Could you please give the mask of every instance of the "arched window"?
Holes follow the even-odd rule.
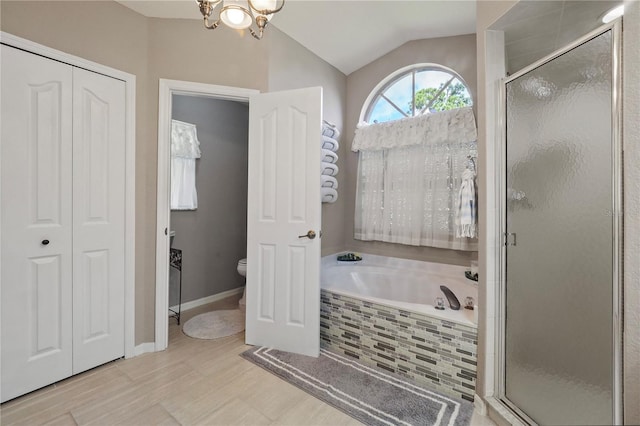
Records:
[[[386,78],[372,91],[364,104],[351,149],[359,152],[354,223],[354,238],[365,241],[381,241],[419,246],[428,246],[458,250],[477,250],[477,193],[475,189],[475,159],[477,155],[477,133],[469,88],[454,70],[434,64],[416,64],[397,71]]]
[[[473,105],[468,87],[462,78],[454,71],[438,64],[416,64],[396,71],[379,83],[366,100],[361,113],[360,121],[371,124],[385,122],[428,113],[449,110]]]

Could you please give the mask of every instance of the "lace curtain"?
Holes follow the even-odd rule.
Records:
[[[470,164],[468,156],[477,157],[475,121],[470,107],[464,109],[432,114],[358,129],[352,148],[361,151],[359,155],[354,238],[362,240],[375,240],[419,246],[429,246],[461,250],[477,250],[477,239],[455,238],[455,216],[462,175]]]

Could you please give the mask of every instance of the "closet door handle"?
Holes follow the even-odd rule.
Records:
[[[45,239],[43,240],[42,240],[41,244],[45,246],[49,244],[50,242],[49,240]]]

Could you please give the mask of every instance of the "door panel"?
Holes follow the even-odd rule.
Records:
[[[299,326],[303,327],[305,324],[305,287],[297,284],[305,281],[305,270],[307,250],[302,247],[288,247],[288,260],[287,264],[289,272],[288,275],[287,300],[287,314],[286,323],[290,326]]]
[[[259,118],[259,134],[256,136],[260,141],[258,145],[254,144],[254,149],[260,150],[256,160],[258,168],[258,172],[255,178],[261,183],[259,189],[255,194],[259,196],[260,204],[259,222],[265,223],[276,220],[276,208],[278,188],[277,175],[278,170],[277,153],[278,155],[277,132],[277,109],[272,109]]]
[[[1,285],[2,347],[1,352],[2,402],[59,380],[70,375],[72,370],[71,300],[72,284],[71,238],[72,218],[71,204],[72,130],[71,104],[72,100],[72,67],[53,61],[2,45],[1,156],[2,184],[1,191],[1,228],[2,272]]]
[[[612,104],[613,52],[611,31],[607,31],[558,57],[507,83],[507,232],[516,234],[515,244],[506,249],[505,392],[507,399],[539,424],[613,424],[613,354],[614,216],[614,141],[612,137]]]
[[[86,344],[93,340],[104,338],[108,338],[109,328],[109,315],[108,308],[109,304],[104,302],[109,300],[109,282],[108,278],[109,258],[109,252],[106,250],[98,250],[99,251],[84,252],[82,259],[82,269],[85,275],[82,280],[84,300],[82,300],[84,316],[82,319],[83,325],[82,333],[80,337],[82,344]]]
[[[276,246],[273,244],[260,244],[258,256],[259,271],[260,275],[257,280],[257,286],[259,307],[258,320],[264,322],[273,322],[275,319],[275,276]]]
[[[45,357],[61,350],[62,346],[62,338],[65,332],[59,319],[62,294],[61,269],[61,256],[47,256],[38,258],[31,258],[30,271],[28,282],[28,306],[26,322],[30,327],[26,335],[31,336],[31,343],[29,353],[29,360]]]
[[[250,107],[247,269],[247,313],[246,340],[248,344],[259,345],[314,356],[319,355],[320,259],[320,240],[303,237],[311,229],[319,236],[321,219],[320,188],[320,155],[322,96],[321,87],[258,95],[251,98]]]
[[[73,112],[74,118],[73,136],[74,140],[73,219],[74,285],[73,293],[74,327],[74,374],[123,356],[124,350],[124,207],[125,111],[125,82],[81,69],[74,68]]]

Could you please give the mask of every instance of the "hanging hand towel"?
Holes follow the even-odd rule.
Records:
[[[170,202],[171,210],[196,210],[198,204],[195,180],[195,159],[185,158],[171,158],[171,193]]]
[[[321,199],[323,203],[333,203],[337,201],[338,195],[336,189],[323,187],[322,189],[321,187]]]
[[[475,174],[472,170],[466,169],[463,173],[461,186],[459,191],[458,204],[456,212],[456,238],[462,238],[466,237],[471,238],[477,238],[477,195],[475,181]]]
[[[195,175],[196,169],[195,160],[201,157],[200,144],[197,137],[196,125],[175,120],[172,120],[171,143],[171,189],[170,206],[172,210],[195,210],[197,206],[196,180]]]
[[[337,189],[338,187],[338,182],[336,178],[331,176],[323,175],[321,175],[321,187],[332,188]]]
[[[331,151],[326,149],[322,149],[322,157],[321,161],[334,164],[337,163],[338,158],[337,154]]]
[[[327,149],[334,152],[337,152],[339,148],[339,144],[338,141],[332,138],[325,135],[323,135],[322,138],[323,142],[322,143],[322,147],[323,149]]]

